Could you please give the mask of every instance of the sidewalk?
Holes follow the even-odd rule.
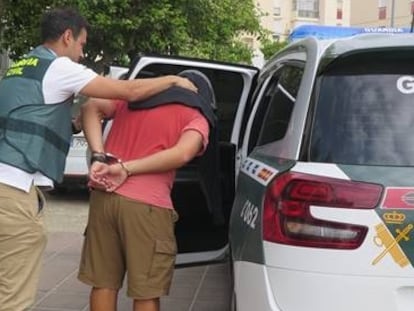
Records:
[[[48,243],[44,254],[42,272],[36,301],[31,311],[88,311],[88,304],[90,288],[76,279],[77,274],[83,238],[82,234],[86,225],[88,209],[88,195],[81,192],[70,192],[62,195],[47,196],[47,207],[45,211],[45,218],[49,232]],[[227,264],[213,265],[175,269],[170,295],[161,299],[161,311],[228,311],[230,293],[229,276],[229,268]],[[118,306],[118,311],[132,311],[132,301],[127,297],[124,289],[119,293]]]
[[[70,217],[69,206],[61,206],[57,203],[49,200],[49,214],[48,218],[50,231],[49,238],[43,261],[43,267],[36,301],[31,311],[88,311],[89,287],[76,279],[83,237],[80,230],[76,227],[76,232],[69,232],[64,223],[53,223],[54,219],[62,219],[67,222]],[[229,278],[229,269],[227,264],[216,264],[204,266],[176,269],[170,295],[161,299],[161,311],[228,311],[230,293]],[[124,289],[119,293],[118,311],[128,311],[132,310],[131,300],[127,297]],[[79,227],[83,227],[82,220],[75,219]],[[80,207],[78,201],[76,214],[87,215],[79,212]]]

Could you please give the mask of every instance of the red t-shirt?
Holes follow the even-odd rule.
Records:
[[[183,132],[187,130],[194,130],[199,132],[202,136],[204,147],[200,154],[204,151],[208,143],[209,126],[207,121],[198,109],[192,108],[179,104],[169,104],[160,106],[154,109],[132,110],[128,110],[128,105],[122,101],[116,101],[117,106],[112,126],[105,143],[105,150],[115,155],[123,161],[127,161],[144,157],[153,153],[167,149],[175,145]],[[175,175],[175,170],[166,172],[146,174],[139,174],[130,176],[115,192],[126,197],[142,202],[153,205],[166,208],[173,208],[172,201],[170,195]]]

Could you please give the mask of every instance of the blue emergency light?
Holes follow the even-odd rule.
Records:
[[[394,34],[407,33],[411,33],[410,28],[396,27],[398,28],[380,27],[358,27],[336,26],[312,25],[302,25],[295,28],[289,36],[288,39],[289,42],[295,41],[303,38],[311,36],[315,37],[319,39],[330,39],[353,36],[358,34],[367,33],[390,33]]]

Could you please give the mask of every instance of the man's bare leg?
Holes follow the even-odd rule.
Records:
[[[90,298],[90,311],[116,311],[117,309],[117,304],[118,290],[111,289],[105,288],[97,288],[93,287],[91,291]]]
[[[158,298],[153,298],[155,299],[139,300],[134,299],[133,311],[159,311],[160,309],[160,299]]]

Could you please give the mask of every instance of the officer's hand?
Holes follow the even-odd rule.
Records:
[[[198,90],[196,86],[188,79],[183,77],[176,76],[176,80],[177,79],[174,84],[175,86],[179,86],[180,87],[185,88],[194,92],[197,92]]]

